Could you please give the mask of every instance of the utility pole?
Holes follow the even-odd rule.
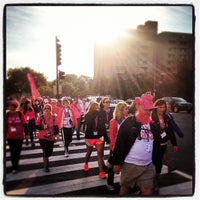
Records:
[[[59,78],[58,69],[58,65],[61,65],[61,44],[58,42],[60,42],[57,37],[56,35],[56,97],[59,98]]]

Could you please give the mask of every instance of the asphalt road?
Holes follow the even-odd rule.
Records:
[[[187,114],[189,113],[183,112],[179,112],[181,113],[173,113],[175,120],[184,133],[184,138],[179,138],[178,134],[176,136],[179,149],[178,152],[173,152],[171,143],[170,145],[169,143],[169,154],[171,161],[171,162],[177,169],[186,173],[193,176],[194,175],[195,167],[195,145],[197,145],[194,140],[195,139],[194,122],[194,118],[193,113]]]

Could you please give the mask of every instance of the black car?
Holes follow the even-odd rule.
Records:
[[[186,111],[189,113],[192,111],[193,107],[192,103],[188,102],[184,99],[180,97],[163,97],[162,99],[166,100],[165,101],[170,103],[171,107],[171,109],[173,112]]]

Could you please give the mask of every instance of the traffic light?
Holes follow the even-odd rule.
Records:
[[[56,60],[57,66],[60,65],[61,65],[61,44],[58,42],[60,42],[57,38],[56,36]]]
[[[65,72],[59,70],[59,79],[64,79],[65,77]]]

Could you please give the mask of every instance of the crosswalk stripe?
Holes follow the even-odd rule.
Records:
[[[24,179],[29,178],[33,178],[37,176],[37,177],[46,176],[47,174],[46,172],[43,172],[43,169],[38,169],[36,170],[29,170],[22,172],[20,172],[20,176],[15,176],[11,173],[8,173],[6,176],[7,181],[21,180]],[[74,171],[83,170],[83,163],[79,163],[77,164],[66,165],[64,166],[51,167],[51,171],[48,174],[48,175],[52,174],[56,174],[54,175],[64,172],[69,172]],[[89,169],[96,168],[98,165],[97,161],[92,161],[94,162],[89,162]]]
[[[78,153],[70,154],[68,158],[64,157],[64,155],[52,156],[49,158],[50,163],[52,161],[57,161],[66,159],[71,160],[69,159],[84,158],[86,153],[85,152],[83,153]],[[40,158],[33,158],[21,159],[20,161],[20,165],[33,164],[37,163],[41,163],[43,162],[42,157]],[[10,161],[6,161],[6,167],[11,167],[11,161],[9,160]],[[97,152],[95,151],[93,151],[91,155],[92,156],[90,157],[97,156]],[[109,155],[109,150],[105,150],[104,153],[104,155]]]
[[[106,179],[101,179],[97,176],[90,176],[81,179],[77,179],[55,183],[43,185],[41,186],[37,186],[25,188],[9,191],[8,190],[7,194],[20,194],[33,195],[37,195],[38,192],[38,190],[40,195],[56,195],[62,193],[70,192],[75,191],[82,189],[85,189],[93,187],[101,186],[106,184]],[[119,176],[118,174],[115,178],[115,182],[119,182]]]

